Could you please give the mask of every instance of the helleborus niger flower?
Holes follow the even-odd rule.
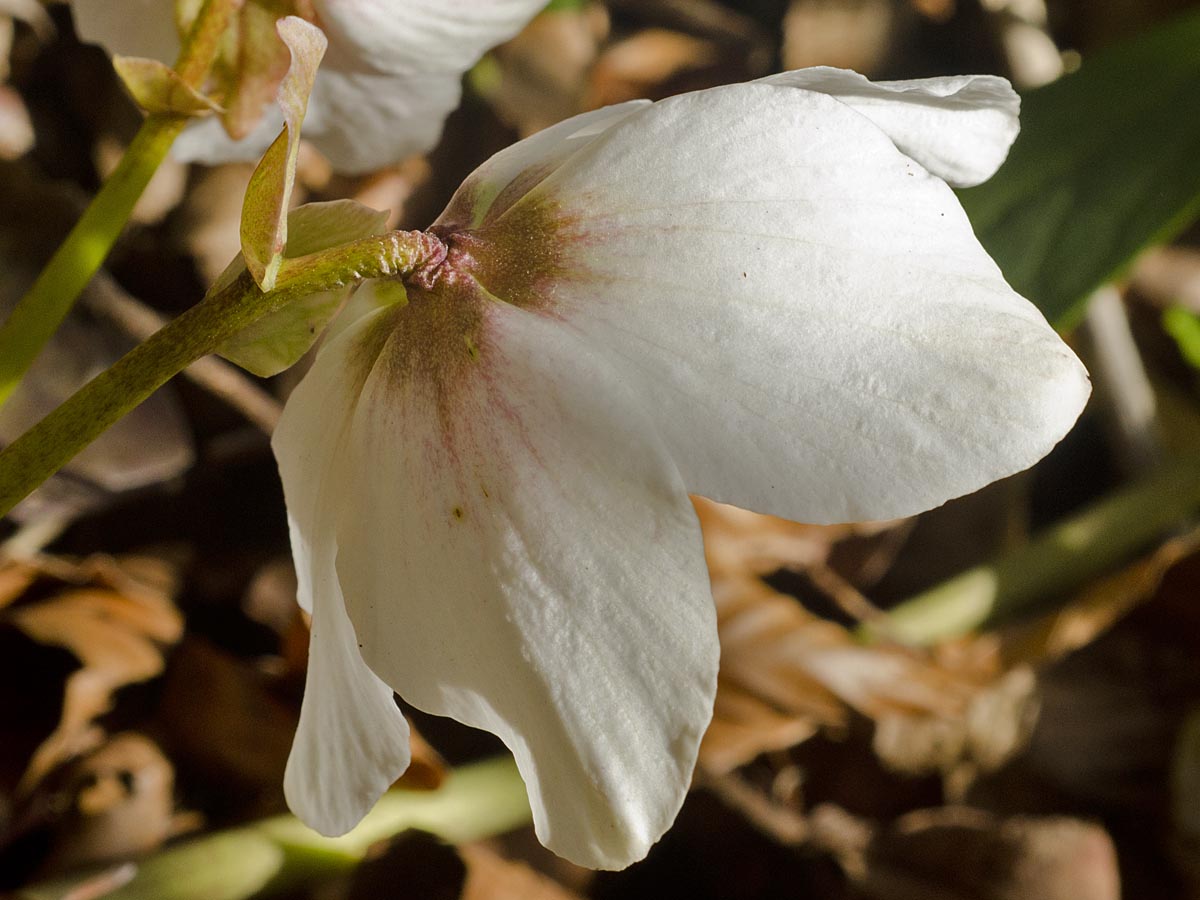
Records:
[[[1085,370],[1034,308],[1011,290],[979,243],[948,185],[982,181],[998,166],[1016,132],[1017,99],[1003,79],[972,76],[874,85],[851,72],[820,69],[583,114],[501,152],[471,175],[432,229],[445,251],[406,280],[407,300],[347,313],[287,405],[274,441],[287,499],[302,602],[314,616],[308,686],[285,783],[290,805],[302,818],[328,834],[351,828],[409,762],[408,733],[391,691],[420,708],[493,731],[512,749],[527,784],[539,837],[552,850],[584,866],[620,868],[644,856],[679,810],[713,705],[718,659],[717,633],[700,534],[688,493],[815,524],[908,516],[1033,464],[1071,428],[1090,391]]]
[[[312,90],[303,134],[343,173],[367,172],[431,148],[440,136],[443,120],[459,103],[461,76],[488,49],[512,36],[545,5],[546,0],[473,0],[463,3],[446,3],[442,0],[248,0],[240,13],[227,71],[233,85],[225,101],[229,114],[197,121],[177,140],[174,151],[183,160],[211,163],[257,159],[281,130],[283,116],[270,102],[287,66],[287,52],[275,35],[274,20],[289,13],[308,18],[323,29],[330,43]],[[101,44],[113,54],[173,62],[179,48],[175,5],[167,0],[71,0],[76,28],[83,40]]]

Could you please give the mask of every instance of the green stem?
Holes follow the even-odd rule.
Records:
[[[61,245],[0,328],[0,406],[7,401],[38,354],[53,335],[88,282],[103,263],[128,220],[135,205],[188,119],[173,114],[155,114],[148,116],[118,164]],[[175,69],[191,87],[200,87],[218,50],[220,39],[241,0],[206,0],[185,40]]]
[[[291,302],[321,292],[347,287],[367,279],[406,274],[428,262],[441,248],[434,239],[419,232],[394,232],[367,238],[330,250],[286,261],[287,279],[270,292],[263,293],[247,272],[203,299],[95,378],[16,441],[0,451],[0,517],[6,513],[103,432],[190,363],[214,351],[240,331]]]
[[[926,645],[1030,615],[1132,557],[1200,510],[1200,456],[1192,455],[1175,460],[1147,478],[1113,494],[1037,535],[1027,544],[993,562],[969,570],[900,604],[878,623],[863,627],[867,638],[885,637],[916,645]]]
[[[321,837],[291,816],[278,817],[245,827],[216,832],[164,850],[142,861],[133,880],[104,895],[105,900],[245,900],[276,895],[352,869],[365,855],[370,845],[411,827],[427,831],[455,844],[494,836],[528,824],[531,818],[525,787],[511,758],[499,758],[456,769],[441,788],[433,792],[393,791],[386,794],[355,829],[340,838]],[[18,900],[60,900],[83,887],[78,877],[44,882],[19,891]]]

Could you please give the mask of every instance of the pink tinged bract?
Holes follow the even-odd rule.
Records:
[[[583,865],[617,868],[643,857],[679,810],[712,707],[719,647],[698,532],[687,491],[801,521],[824,522],[908,516],[1033,464],[1069,430],[1090,392],[1085,370],[1034,308],[1010,289],[976,240],[944,177],[964,182],[988,176],[1016,132],[1014,96],[999,79],[950,79],[873,87],[853,74],[824,70],[587,113],[499,153],[468,179],[432,230],[446,245],[446,257],[408,280],[408,303],[377,308],[342,327],[288,403],[275,442],[292,522],[302,600],[314,609],[314,657],[343,674],[311,679],[289,783],[292,806],[322,831],[341,831],[403,767],[398,729],[369,723],[383,714],[377,677],[418,707],[489,729],[510,745],[529,788],[538,834],[551,849]]]
[[[460,102],[462,75],[490,48],[510,38],[545,5],[545,0],[465,0],[448,4],[445,0],[312,0],[316,22],[329,38],[329,47],[313,88],[303,135],[327,156],[337,171],[354,174],[373,170],[430,149],[440,137],[443,120]],[[71,0],[77,30],[83,40],[102,44],[113,54],[152,58],[173,64],[179,45],[172,4],[163,0]],[[283,127],[283,117],[276,108],[268,108],[255,128],[241,140],[232,140],[215,117],[194,122],[178,139],[173,151],[180,159],[209,163],[257,160]]]

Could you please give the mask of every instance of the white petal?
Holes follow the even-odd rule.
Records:
[[[440,137],[445,117],[459,105],[460,93],[460,74],[422,73],[398,75],[337,69],[331,48],[314,84],[303,129],[303,137],[324,153],[337,172],[355,174],[371,171],[432,148]],[[266,109],[263,119],[248,137],[237,142],[230,139],[217,119],[203,119],[187,126],[172,150],[181,161],[212,164],[257,160],[278,134],[283,121],[277,106]]]
[[[303,135],[326,155],[337,171],[349,174],[371,171],[432,148],[440,138],[444,119],[460,103],[460,73],[395,75],[337,69],[333,58],[316,80]]]
[[[497,217],[573,154],[599,135],[628,116],[651,105],[648,100],[634,100],[577,115],[549,127],[495,154],[469,175],[457,191],[437,224],[452,227],[475,227]]]
[[[71,0],[72,15],[76,32],[81,41],[102,45],[110,54],[151,58],[170,64],[174,63],[180,47],[174,16],[173,5],[162,0]]]
[[[213,165],[235,162],[249,162],[258,160],[283,127],[283,116],[278,106],[273,104],[265,107],[262,119],[248,136],[236,142],[229,137],[218,118],[212,117],[197,120],[188,124],[172,147],[172,155],[182,162],[195,162]],[[318,71],[317,84],[321,82],[323,75]]]
[[[1020,99],[1006,79],[988,75],[952,76],[905,81],[873,83],[854,71],[817,66],[766,77],[763,82],[821,92],[835,97],[864,115],[890,136],[900,150],[955,187],[966,187],[988,180],[1004,160],[1018,132]]]
[[[530,219],[549,209],[560,227],[553,259],[540,265],[557,273],[545,299],[555,313],[613,356],[628,379],[637,381],[691,491],[747,508],[812,522],[893,518],[915,513],[1030,465],[1051,449],[1073,423],[1090,391],[1083,368],[1033,307],[1010,289],[977,241],[951,190],[905,156],[865,118],[825,95],[753,83],[671,98],[621,122],[545,180],[494,224],[495,272],[518,272]],[[499,297],[522,294],[482,270],[477,276]]]
[[[461,291],[435,298],[410,288],[409,305],[385,312],[388,340],[367,383],[356,414],[347,471],[353,474],[339,522],[338,574],[367,662],[410,703],[498,734],[512,750],[528,786],[539,838],[552,850],[584,866],[618,869],[641,857],[671,823],[687,790],[700,738],[711,715],[718,655],[714,613],[696,520],[676,472],[647,419],[616,375],[561,323],[484,297],[463,278]]]
[[[273,438],[288,507],[293,551],[299,584],[298,599],[313,615],[307,679],[299,725],[285,774],[285,792],[292,811],[323,834],[341,834],[353,827],[410,763],[409,727],[392,699],[392,691],[370,671],[362,660],[335,575],[334,510],[344,477],[338,469],[360,383],[346,375],[354,370],[344,358],[365,321],[325,348],[315,366],[292,394]]]
[[[486,50],[510,38],[545,5],[546,0],[469,0],[447,3],[441,0],[314,0],[319,22],[329,37],[332,46],[340,48],[366,66],[382,73],[394,73],[422,71],[460,74],[473,65]]]

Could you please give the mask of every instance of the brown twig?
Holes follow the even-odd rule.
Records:
[[[754,827],[781,845],[792,847],[804,845],[811,839],[811,829],[803,815],[775,803],[735,773],[717,775],[698,766],[694,775],[696,786],[709,790],[731,809],[739,813]]]
[[[183,374],[192,381],[229,404],[265,433],[271,434],[279,420],[282,408],[280,403],[232,365],[216,358],[208,357],[197,361],[184,370]],[[87,293],[85,302],[90,310],[110,320],[130,336],[140,341],[147,339],[166,324],[166,318],[128,294],[113,279],[101,273],[93,283],[97,289]]]

